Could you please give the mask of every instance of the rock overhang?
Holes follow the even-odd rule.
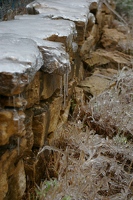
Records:
[[[77,42],[80,46],[82,44],[86,30],[87,26],[89,20],[91,20],[91,10],[93,7],[97,7],[98,1],[98,0],[92,1],[94,0],[81,0],[83,1],[77,0],[72,0],[68,3],[64,0],[53,1],[43,0],[36,0],[27,5],[27,9],[28,13],[34,15],[34,14],[38,14],[38,17],[44,18],[59,19],[69,20],[75,22],[77,31]],[[82,33],[81,35],[81,31],[82,29]],[[95,6],[92,5],[95,4]]]
[[[49,41],[38,38],[34,36],[30,37],[30,35],[20,35],[15,33],[13,28],[10,34],[8,28],[6,33],[1,31],[0,38],[0,47],[1,45],[0,54],[0,77],[1,87],[0,94],[8,96],[18,94],[22,92],[24,88],[33,78],[36,72],[41,69],[43,72],[60,74],[61,75],[71,70],[68,53],[66,51],[65,47],[62,43]],[[7,77],[8,81],[5,81]]]
[[[8,96],[20,93],[24,88],[33,78],[36,72],[40,69],[44,62],[43,61],[42,55],[34,41],[30,39],[18,38],[12,36],[0,35],[0,84],[0,94]]]

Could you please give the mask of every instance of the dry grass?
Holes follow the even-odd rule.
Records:
[[[107,90],[101,94],[97,97],[94,97],[89,103],[88,110],[87,108],[88,121],[90,120],[98,127],[104,130],[109,135],[118,134],[127,134],[125,133],[132,135],[133,133],[133,81],[133,69],[126,69],[126,67],[124,71],[124,69],[120,71],[118,75],[115,79],[115,86],[110,89]]]
[[[133,154],[132,156],[133,149],[132,145],[128,143],[125,137],[119,136],[109,139],[99,135],[93,130],[89,130],[87,127],[83,127],[82,123],[68,123],[63,129],[59,129],[54,136],[50,142],[50,146],[45,146],[40,153],[44,153],[46,149],[49,151],[50,157],[49,162],[47,162],[47,172],[49,180],[45,180],[37,189],[38,199],[43,200],[110,200],[129,200],[133,199],[133,192],[132,188],[133,176]],[[50,175],[56,174],[55,178]]]

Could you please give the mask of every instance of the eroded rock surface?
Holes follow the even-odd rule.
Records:
[[[102,36],[101,41],[102,44],[105,49],[116,49],[119,43],[120,42],[125,39],[127,39],[127,35],[123,34],[123,33],[116,30],[117,29],[106,28],[107,27],[103,28],[103,32]]]
[[[25,191],[26,187],[26,178],[25,173],[23,160],[20,160],[17,165],[15,170],[14,171],[14,172],[10,178],[9,180],[9,184],[10,184],[8,192],[9,192],[8,194],[8,198],[10,198],[16,200],[21,199]]]
[[[41,147],[43,146],[46,139],[48,133],[48,129],[50,118],[50,112],[48,106],[44,104],[40,105],[42,106],[36,106],[34,109],[33,125],[34,141],[34,146],[37,147]]]
[[[112,51],[107,51],[103,49],[97,49],[97,50],[89,54],[85,55],[85,60],[84,58],[85,63],[87,63],[89,67],[99,66],[103,65],[110,64],[115,68],[117,69],[119,64],[123,65],[122,66],[126,65],[129,66],[133,65],[131,63],[131,59],[132,59],[130,55],[125,54],[116,50]]]
[[[25,135],[25,128],[24,123],[25,115],[23,111],[16,112],[18,111],[15,110],[0,110],[0,130],[1,136],[0,141],[0,145],[4,145],[9,143],[9,140],[11,136],[16,136],[21,137]]]
[[[101,38],[96,36],[96,32],[92,30],[89,36],[85,42],[83,44],[80,51],[80,55],[82,56],[82,60],[91,68],[95,66],[108,65],[113,67],[117,69],[120,64],[121,64],[122,67],[126,65],[131,67],[131,60],[133,59],[132,55],[133,47],[133,40],[130,34],[125,35],[125,34],[115,29],[109,28],[106,25],[102,30],[102,36]],[[100,44],[100,48],[95,44],[99,43]],[[97,31],[96,27],[95,28]]]
[[[79,85],[85,92],[89,99],[89,95],[96,96],[100,94],[105,91],[105,90],[109,88],[114,84],[115,84],[114,78],[112,77],[117,75],[117,70],[111,69],[112,68],[102,69],[97,69],[99,68],[95,69],[93,74],[90,77],[86,77],[85,80],[81,81]]]

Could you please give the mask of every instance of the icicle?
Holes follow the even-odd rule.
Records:
[[[68,69],[67,71],[64,75],[64,108],[66,105],[66,96],[68,96],[68,76],[69,74]]]
[[[19,81],[19,82],[21,86],[25,86],[25,85],[30,83],[30,78],[28,74],[26,73],[25,72],[24,77],[22,80],[20,76]]]
[[[15,89],[16,91],[16,89],[18,85],[18,78],[16,74],[14,72],[13,76],[12,81],[14,85],[15,86],[11,89],[11,93],[13,96]]]
[[[14,121],[19,121],[19,117],[18,113],[16,109],[14,109],[13,118]]]
[[[66,78],[66,96],[68,96],[68,83],[69,79],[68,81],[69,77],[68,78],[69,74],[68,71],[67,69]]]
[[[22,106],[23,104],[23,99],[22,101],[23,98],[21,94],[19,94],[18,97],[19,104]],[[23,106],[22,108],[21,106],[20,110],[23,110]]]
[[[15,107],[16,102],[15,101],[15,96],[13,96],[13,108],[14,106],[13,115],[13,120],[15,121],[19,121],[19,116],[17,111]]]
[[[19,94],[18,97],[19,97],[19,101],[21,101],[21,94]]]
[[[11,105],[11,98],[10,96],[8,100],[9,106]]]
[[[63,86],[63,82],[62,84],[63,80],[62,82],[62,76],[60,76],[60,96],[62,96],[63,91],[62,93]]]
[[[18,113],[15,107],[16,101],[15,100],[15,96],[13,96],[13,104],[14,108],[13,115],[13,120],[17,122],[18,122],[18,133],[19,135],[20,127],[20,118]],[[18,156],[20,153],[20,137],[18,137],[17,140],[17,146]]]
[[[17,145],[18,155],[20,155],[20,137],[18,137],[17,140]]]
[[[14,109],[13,118],[14,121],[18,122],[18,133],[19,135],[20,127],[20,118],[16,109]],[[18,137],[17,140],[17,144],[18,156],[20,152],[20,137]]]
[[[66,74],[64,74],[64,108],[66,105]]]
[[[18,133],[20,130],[20,118],[18,114]]]
[[[13,96],[13,108],[14,106],[13,110],[14,108],[13,113],[13,119],[14,121],[18,121],[19,120],[19,116],[17,111],[15,107],[16,103],[15,100],[15,96]]]
[[[16,102],[15,104],[15,96],[13,96],[13,103],[14,111],[16,111],[15,106]]]

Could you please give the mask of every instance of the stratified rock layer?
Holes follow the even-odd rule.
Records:
[[[129,66],[133,65],[131,63],[131,56],[118,51],[117,50],[113,51],[109,51],[109,50],[107,51],[103,49],[97,49],[96,51],[89,53],[91,54],[86,55],[85,59],[84,60],[88,65],[90,67],[99,66],[108,64],[112,65],[111,64],[117,69],[119,64],[123,65],[122,66],[126,65]]]

